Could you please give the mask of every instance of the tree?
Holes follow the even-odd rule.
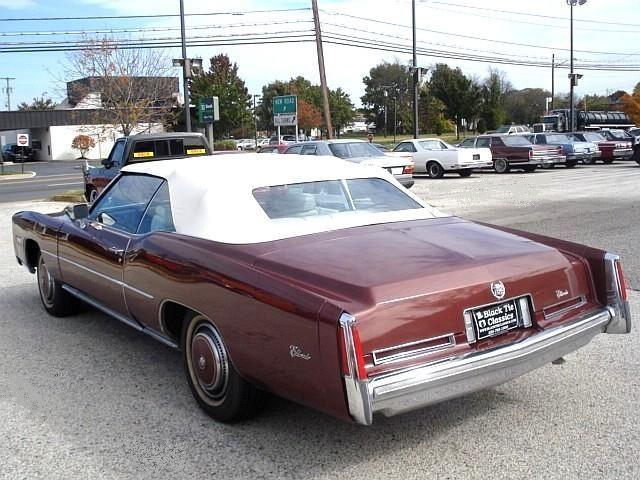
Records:
[[[34,97],[32,102],[29,104],[25,102],[21,102],[18,106],[18,111],[40,111],[53,110],[57,104],[50,98],[44,98],[48,94],[45,92],[39,97]]]
[[[482,97],[481,94],[481,89],[477,83],[464,75],[460,68],[452,69],[447,64],[437,64],[434,69],[431,77],[430,88],[435,98],[439,99],[445,107],[445,116],[456,123],[458,134],[458,139],[463,126],[463,120],[467,120],[467,124],[473,124],[478,115],[480,110]]]
[[[150,49],[122,49],[116,40],[106,37],[98,40],[89,39],[81,43],[82,48],[69,54],[66,75],[71,81],[67,83],[67,94],[71,103],[79,107],[96,109],[96,123],[107,123],[106,130],[116,126],[126,137],[142,124],[172,122],[175,116],[174,108],[179,87],[177,78],[170,76],[171,62],[162,51]]]
[[[299,129],[310,130],[314,128],[318,128],[322,125],[323,121],[322,113],[320,111],[316,106],[299,97],[297,106],[298,122]]]
[[[481,91],[482,95],[482,105],[480,113],[479,126],[479,131],[494,130],[504,123],[506,117],[506,113],[504,109],[504,96],[511,89],[511,85],[506,78],[506,74],[497,70],[489,69],[489,75],[483,83]]]
[[[193,78],[191,86],[191,95],[193,102],[197,104],[198,100],[203,97],[215,96],[219,98],[220,112],[220,121],[214,123],[214,135],[218,138],[222,136],[230,136],[233,131],[240,129],[244,133],[245,127],[253,126],[252,111],[252,98],[244,81],[239,77],[237,64],[231,62],[229,56],[221,54],[211,58],[208,71],[197,74]]]
[[[350,99],[349,95],[340,88],[335,89],[337,90],[329,90],[329,101],[330,105],[331,121],[334,129],[338,132],[344,127],[353,121],[355,114],[355,108]],[[323,126],[326,131],[326,127],[323,116]]]
[[[365,86],[365,93],[361,98],[364,110],[371,120],[376,122],[377,131],[386,134],[389,130],[389,125],[393,126],[393,103],[395,97],[397,113],[397,119],[400,133],[411,131],[413,122],[411,103],[411,93],[412,77],[407,66],[397,61],[393,63],[384,62],[372,68],[367,76],[362,79]]]
[[[635,87],[632,95],[626,94],[622,97],[623,106],[623,110],[631,119],[636,125],[640,124],[640,82]]]
[[[541,116],[545,113],[546,103],[546,99],[551,96],[550,92],[544,89],[536,88],[528,88],[520,90],[514,90],[507,93],[504,101],[507,123],[523,124],[527,125],[540,122]],[[554,103],[554,108],[563,108],[559,100]]]
[[[80,151],[80,158],[84,159],[87,152],[91,149],[95,147],[95,140],[91,136],[80,134],[75,137],[72,142],[71,148]]]

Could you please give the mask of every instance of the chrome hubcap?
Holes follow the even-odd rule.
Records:
[[[52,277],[44,261],[41,260],[38,266],[38,283],[42,299],[46,305],[50,306],[53,302],[54,292],[54,282]]]
[[[214,403],[223,399],[226,393],[228,379],[229,367],[227,352],[217,331],[207,321],[195,326],[190,344],[190,350],[189,354],[192,376],[207,400]]]

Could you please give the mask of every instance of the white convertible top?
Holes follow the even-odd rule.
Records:
[[[391,175],[381,168],[360,165],[333,157],[247,153],[206,156],[194,158],[147,162],[126,166],[122,172],[147,174],[164,178],[168,181],[174,223],[177,233],[225,243],[240,244],[256,243],[358,226],[409,220],[442,217],[446,215],[431,207],[400,185]],[[390,182],[425,208],[378,213],[362,212],[346,212],[302,218],[270,219],[253,196],[255,188],[328,180],[340,180],[354,178],[380,178]]]

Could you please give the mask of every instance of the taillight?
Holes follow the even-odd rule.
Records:
[[[534,156],[534,152],[533,149],[530,149],[529,152],[529,158],[532,158]]]
[[[414,166],[412,163],[411,165],[405,166],[403,172],[403,174],[413,174],[414,170]]]
[[[622,298],[623,301],[627,301],[627,297],[626,284],[621,265],[621,263],[618,259],[615,263],[616,269],[616,274],[618,279],[618,283],[620,287],[620,294]]]
[[[355,376],[358,380],[363,380],[367,379],[367,375],[362,347],[358,331],[355,325],[355,319],[349,316],[349,321],[345,321],[341,320],[338,337],[340,355],[341,371],[344,377],[351,377]]]

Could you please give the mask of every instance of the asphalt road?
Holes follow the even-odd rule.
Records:
[[[25,163],[24,168],[25,172],[32,172],[36,174],[30,178],[23,178],[20,174],[20,178],[0,177],[0,203],[34,200],[41,200],[50,198],[54,194],[83,188],[83,181],[81,167],[84,162],[74,161],[58,161],[54,162],[39,162]],[[21,164],[7,165],[5,171],[15,173],[21,172]]]
[[[447,479],[470,478],[495,479],[639,479],[640,418],[636,413],[640,389],[637,372],[640,366],[639,329],[627,336],[600,336],[584,349],[567,357],[565,365],[551,365],[497,388],[393,418],[376,417],[372,428],[352,426],[283,400],[273,399],[262,417],[235,426],[216,424],[198,409],[184,380],[180,354],[92,310],[64,320],[47,316],[41,308],[34,277],[16,266],[10,244],[10,213],[24,208],[57,209],[60,205],[23,203],[0,204],[0,289],[0,353],[0,478],[50,479],[131,478],[359,478]],[[442,209],[475,219],[515,226],[622,251],[631,286],[638,289],[639,267],[636,261],[640,198],[640,169],[630,164],[512,175],[477,175],[469,179],[419,180],[413,190]],[[631,291],[632,310],[640,313],[640,293]]]

